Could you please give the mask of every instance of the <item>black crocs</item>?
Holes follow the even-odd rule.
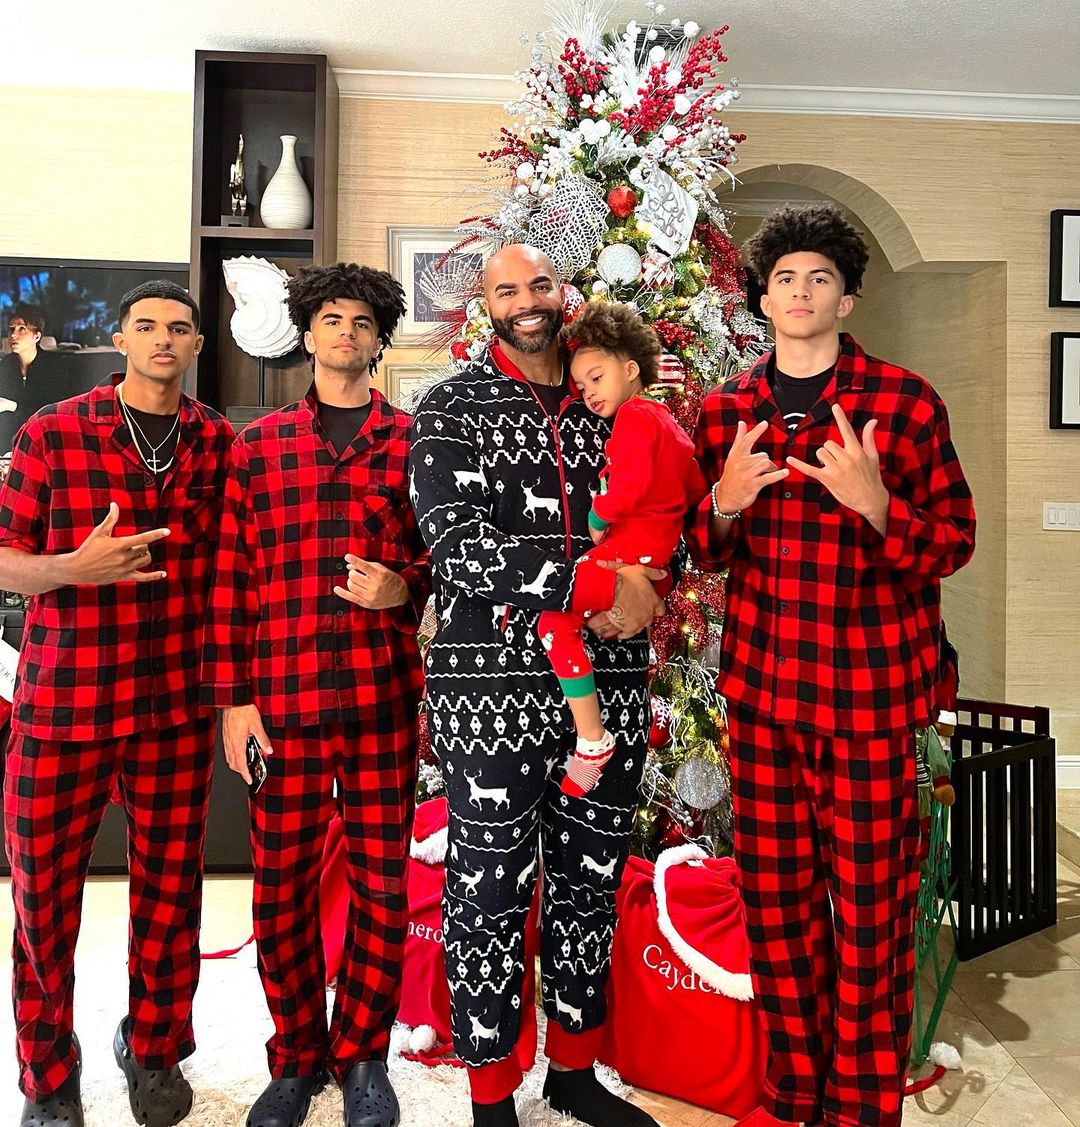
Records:
[[[70,1075],[61,1087],[47,1098],[39,1101],[26,1100],[18,1127],[84,1127],[84,1119],[81,1099],[79,1069],[77,1067]]]
[[[365,1061],[355,1064],[349,1071],[342,1085],[344,1101],[344,1113],[345,1127],[398,1127],[400,1120],[400,1110],[399,1103],[388,1076],[386,1063],[382,1061]]]
[[[325,1086],[329,1077],[324,1071],[308,1077],[273,1079],[253,1105],[246,1121],[246,1127],[300,1127],[308,1113],[311,1101]]]
[[[130,1106],[136,1122],[147,1127],[173,1127],[184,1119],[191,1110],[193,1099],[192,1089],[178,1065],[163,1069],[144,1069],[135,1062],[127,1037],[131,1022],[130,1015],[121,1021],[114,1036],[113,1049],[116,1062],[124,1074],[127,1082]]]

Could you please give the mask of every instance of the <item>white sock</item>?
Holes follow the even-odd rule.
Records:
[[[567,761],[567,777],[575,783],[584,792],[591,790],[599,780],[601,773],[613,754],[615,743],[614,735],[605,730],[600,740],[592,741],[578,736],[576,752]]]

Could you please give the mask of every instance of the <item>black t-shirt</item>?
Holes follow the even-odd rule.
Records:
[[[548,415],[554,417],[558,415],[562,404],[567,394],[567,388],[565,383],[553,386],[529,381],[532,389],[536,394]]]
[[[819,373],[809,377],[794,377],[782,372],[774,366],[770,366],[769,381],[774,397],[789,433],[795,430],[804,416],[808,413],[821,396],[833,377],[835,365]]]
[[[359,434],[370,414],[372,403],[370,399],[365,405],[353,407],[344,407],[318,402],[318,413],[321,426],[339,458]]]
[[[131,407],[125,402],[124,407],[136,425],[134,429],[130,428],[133,440],[144,459],[155,457],[159,464],[169,463],[174,456],[180,428],[177,424],[178,412],[166,415],[148,413]],[[155,474],[160,489],[168,471],[163,469]],[[155,452],[147,447],[147,443],[152,447],[161,447]]]

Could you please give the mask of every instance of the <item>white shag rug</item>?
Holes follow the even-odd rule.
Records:
[[[231,959],[204,961],[194,1014],[197,1051],[182,1066],[195,1091],[195,1104],[183,1127],[243,1127],[248,1110],[269,1080],[264,1045],[272,1030],[256,968],[253,944]],[[75,1022],[84,1053],[82,1088],[87,1127],[122,1127],[133,1123],[124,1080],[112,1057],[111,1044],[115,1028],[126,1007],[126,962],[114,946],[92,942],[90,951],[80,942]],[[471,1120],[466,1070],[444,1066],[433,1068],[400,1059],[397,1050],[408,1035],[403,1026],[396,1030],[389,1071],[402,1108],[402,1127],[470,1127]],[[0,1123],[16,1122],[22,1101],[16,1086],[11,1009],[0,1009]],[[518,1094],[518,1112],[523,1127],[551,1127],[579,1122],[552,1111],[540,1096],[547,1064],[538,1064],[527,1076]],[[332,1084],[313,1103],[304,1127],[342,1127],[341,1091]],[[605,1085],[622,1095],[629,1091],[612,1070],[599,1066],[598,1074]],[[539,1012],[542,1045],[544,1016]]]

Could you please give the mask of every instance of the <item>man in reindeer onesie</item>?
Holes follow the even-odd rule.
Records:
[[[543,876],[541,961],[550,1066],[544,1091],[553,1106],[588,1124],[644,1127],[654,1120],[599,1086],[592,1068],[605,1017],[605,993],[615,921],[614,899],[627,853],[649,731],[646,625],[662,608],[650,580],[661,574],[636,565],[588,577],[575,561],[592,546],[587,519],[611,423],[590,413],[570,389],[556,339],[564,314],[555,267],[530,246],[510,246],[491,257],[485,269],[485,297],[498,340],[478,362],[428,392],[416,413],[410,464],[413,498],[421,533],[430,547],[441,622],[427,661],[427,706],[432,742],[445,770],[449,804],[449,839],[444,906],[445,944],[456,1052],[469,1065],[475,1127],[516,1127],[513,1093],[522,1079],[513,1052],[519,1026],[524,975],[525,923],[542,861]],[[616,735],[617,746],[599,784],[582,798],[561,794],[559,784],[575,745],[573,718],[535,629],[540,611],[571,609],[591,617],[594,675],[606,727]]]

